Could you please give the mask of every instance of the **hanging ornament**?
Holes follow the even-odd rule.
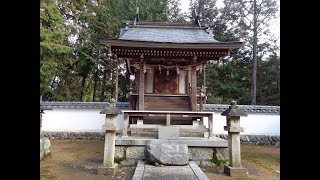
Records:
[[[202,74],[203,67],[202,63],[199,71],[200,74]]]
[[[177,74],[180,74],[180,71],[178,66],[176,66],[176,70]]]
[[[144,63],[143,72],[146,73],[147,72],[146,65]]]
[[[169,70],[167,68],[167,77],[169,74]]]
[[[159,63],[159,69],[161,75],[161,67]]]

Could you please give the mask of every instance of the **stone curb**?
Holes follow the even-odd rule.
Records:
[[[41,136],[49,138],[50,140],[57,139],[62,139],[60,140],[69,139],[81,139],[86,140],[95,139],[104,140],[104,133],[102,132],[58,132],[46,131],[42,131],[40,135]],[[280,145],[280,135],[273,136],[267,135],[240,135],[240,140],[241,144],[263,145],[281,146]],[[218,134],[214,136],[227,140],[228,136],[224,134]]]

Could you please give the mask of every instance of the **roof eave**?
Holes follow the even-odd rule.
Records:
[[[227,49],[231,50],[234,49],[239,48],[242,46],[243,42],[239,41],[227,42],[207,43],[180,43],[160,42],[154,42],[134,41],[125,40],[113,39],[101,39],[100,38],[99,43],[104,45],[109,46],[138,47],[157,48],[167,48],[188,49]]]

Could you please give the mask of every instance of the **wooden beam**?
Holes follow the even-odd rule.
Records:
[[[191,66],[191,110],[196,112],[197,110],[197,104],[196,89],[196,83],[197,85],[196,80],[197,77],[196,72],[196,66]]]
[[[139,108],[140,112],[142,110],[144,110],[144,83],[145,83],[144,81],[145,77],[144,70],[143,66],[144,68],[143,59],[143,55],[141,55],[140,67],[140,71],[139,75],[140,73],[139,84]]]

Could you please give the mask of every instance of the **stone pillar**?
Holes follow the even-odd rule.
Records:
[[[102,175],[113,176],[115,175],[118,169],[118,164],[114,163],[115,143],[116,136],[116,132],[119,128],[117,121],[118,115],[120,111],[115,107],[114,108],[114,104],[112,104],[104,110],[100,112],[102,114],[106,114],[105,130],[105,137],[104,156],[103,163],[102,165],[98,167],[98,175]]]
[[[247,175],[247,170],[241,166],[241,160],[240,139],[240,132],[244,131],[243,127],[240,127],[240,116],[247,116],[247,114],[239,110],[237,105],[235,101],[232,101],[231,104],[228,109],[221,114],[222,116],[226,116],[227,124],[227,126],[224,126],[224,130],[229,132],[228,133],[228,138],[229,160],[229,164],[224,166],[224,173],[234,177],[246,177]]]

